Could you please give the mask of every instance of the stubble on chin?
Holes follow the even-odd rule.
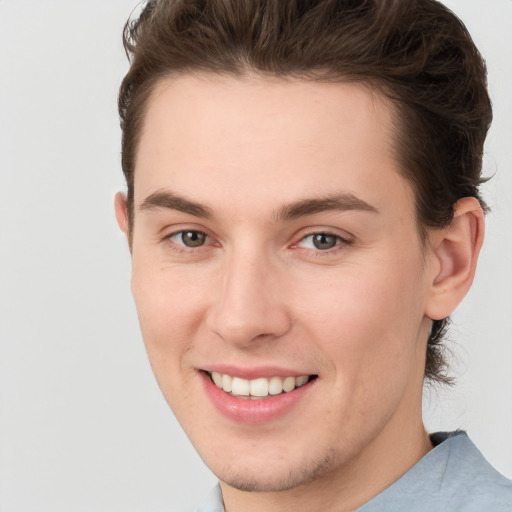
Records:
[[[264,474],[254,475],[250,469],[239,470],[233,475],[233,467],[227,468],[221,473],[216,474],[224,484],[243,492],[258,492],[265,493],[278,492],[290,490],[319,479],[325,476],[332,471],[336,466],[335,461],[336,457],[334,448],[330,448],[327,454],[323,458],[311,461],[304,461],[295,467],[283,470],[282,474],[274,474],[272,457],[269,457],[268,462],[269,471]]]

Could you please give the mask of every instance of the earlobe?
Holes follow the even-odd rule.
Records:
[[[125,194],[118,192],[115,196],[114,204],[116,217],[119,228],[128,236],[128,217],[127,202]]]
[[[434,262],[432,269],[430,291],[425,314],[433,320],[438,320],[448,317],[455,309],[467,293],[472,284],[476,269],[478,257],[484,239],[484,214],[478,199],[469,197],[459,200],[454,206],[454,218],[448,227],[432,232],[430,238],[430,249]]]

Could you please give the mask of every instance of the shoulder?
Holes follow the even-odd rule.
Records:
[[[435,448],[430,452],[396,482],[360,508],[357,512],[403,512],[413,510],[417,512],[480,512],[484,511],[501,512],[512,512],[512,482],[495,470],[463,431],[451,433],[438,433],[431,436]]]
[[[439,492],[441,496],[445,496],[445,505],[452,504],[454,510],[459,510],[467,512],[489,510],[496,512],[512,512],[512,481],[504,477],[488,462],[466,434],[458,433],[446,434],[445,446],[447,453],[445,459],[446,463],[440,483]]]

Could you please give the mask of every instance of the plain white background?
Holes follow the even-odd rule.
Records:
[[[121,44],[121,29],[135,4],[132,0],[89,0],[83,3],[66,0],[0,0],[0,512],[180,511],[193,508],[215,481],[189,444],[163,400],[153,378],[144,351],[129,288],[130,261],[126,244],[115,224],[112,205],[114,193],[124,187],[120,166],[120,133],[116,109],[117,88],[127,66]],[[455,316],[452,331],[457,386],[449,391],[426,391],[426,424],[430,430],[464,428],[496,467],[512,478],[512,94],[512,31],[512,0],[451,0],[446,2],[467,24],[488,63],[491,95],[495,106],[495,121],[486,146],[485,175],[496,175],[483,191],[494,212],[488,218],[487,240],[474,288]]]

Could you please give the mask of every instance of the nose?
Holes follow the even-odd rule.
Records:
[[[224,264],[221,277],[221,287],[214,293],[214,297],[207,315],[207,326],[228,343],[247,348],[254,346],[255,342],[279,338],[288,332],[291,326],[291,319],[285,303],[282,282],[280,277],[281,273],[272,266],[268,259],[261,255],[232,255]]]

